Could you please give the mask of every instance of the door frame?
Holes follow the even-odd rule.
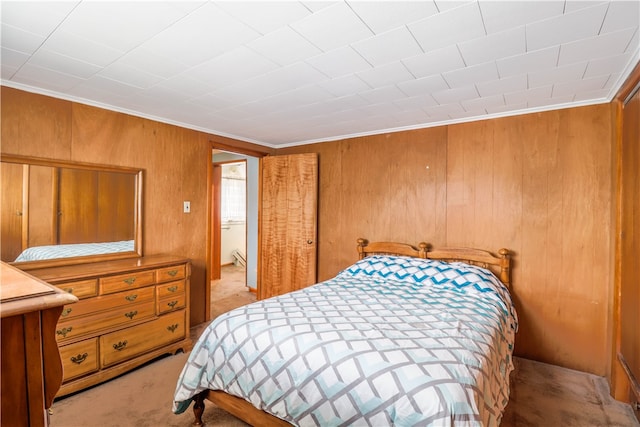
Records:
[[[210,262],[211,276],[210,280],[216,280],[221,278],[221,202],[221,183],[222,165],[218,162],[212,162],[212,181],[210,189],[211,199],[210,207],[211,215],[210,219],[212,224],[210,244],[211,258]]]
[[[220,216],[220,209],[212,209],[214,197],[213,191],[216,177],[214,169],[213,154],[214,149],[242,155],[254,157],[259,159],[263,157],[271,154],[271,150],[266,148],[262,151],[255,148],[240,147],[214,140],[209,140],[209,155],[207,159],[207,217],[205,283],[205,322],[211,321],[211,282],[216,277],[220,278],[220,249],[221,243],[220,227],[221,223]],[[213,271],[214,257],[217,257],[217,272]],[[217,190],[219,191],[221,175],[219,172]],[[258,247],[258,260],[260,255]],[[218,248],[215,254],[214,248]],[[213,276],[216,272],[218,276]],[[221,172],[220,167],[217,171]],[[260,232],[258,228],[258,236]]]
[[[221,206],[222,208],[221,198],[222,166],[233,164],[244,164],[245,170],[248,168],[247,159],[236,160],[214,161],[213,166],[212,186],[211,188],[212,202],[218,201],[220,203],[212,203],[211,208],[212,235],[211,244],[211,251],[212,255],[211,264],[211,280],[216,280],[221,278],[221,232],[220,232],[222,224],[221,215]],[[245,242],[246,240],[248,220],[245,224]],[[245,197],[247,194],[247,187],[245,184]]]

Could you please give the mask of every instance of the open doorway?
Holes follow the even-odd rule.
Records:
[[[210,291],[210,307],[211,319],[236,307],[255,301],[257,282],[257,203],[258,159],[248,156],[216,150],[213,153],[212,210],[212,257]]]

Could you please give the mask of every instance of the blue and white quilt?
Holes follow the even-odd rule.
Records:
[[[17,262],[41,260],[103,254],[125,252],[134,250],[134,240],[121,241],[97,243],[63,244],[59,245],[52,245],[38,246],[25,249],[14,261]]]
[[[295,425],[306,426],[498,426],[509,397],[509,375],[513,368],[512,352],[517,325],[517,316],[507,288],[488,270],[464,264],[397,256],[372,256],[357,262],[331,279],[308,288],[241,307],[216,318],[203,333],[195,345],[179,378],[174,397],[173,412],[180,413],[187,409],[195,395],[207,389],[221,390],[249,401],[255,406]]]

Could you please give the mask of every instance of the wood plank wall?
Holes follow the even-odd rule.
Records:
[[[640,401],[640,392],[636,384],[640,379],[640,334],[637,329],[640,322],[640,265],[638,261],[640,254],[640,242],[637,237],[640,226],[640,200],[637,196],[640,192],[640,92],[638,88],[640,84],[640,62],[625,82],[613,101],[618,116],[614,118],[616,125],[616,222],[615,245],[615,277],[613,294],[614,304],[613,314],[614,324],[614,333],[612,349],[613,361],[611,387],[613,396],[617,399],[634,403]],[[635,415],[640,421],[640,410],[636,407]]]
[[[209,302],[204,299],[206,278],[208,202],[207,169],[211,159],[211,135],[120,113],[5,87],[1,87],[1,154],[25,155],[60,160],[144,168],[143,249],[145,255],[162,253],[189,257],[193,264],[191,282],[191,324],[199,324],[205,320],[205,308]],[[191,214],[183,214],[182,209],[184,199],[191,201]],[[232,147],[236,142],[227,138],[215,137]],[[251,145],[238,141],[237,146],[245,147]]]
[[[318,276],[322,281],[356,260],[356,239],[395,240],[416,243],[423,240],[435,246],[462,245],[497,249],[504,247],[514,250],[513,293],[521,318],[515,354],[604,376],[610,362],[611,300],[612,154],[611,105],[598,105],[470,123],[363,137],[283,149],[278,153],[317,152],[319,156]],[[192,324],[204,322],[207,245],[207,165],[211,158],[210,140],[218,137],[80,104],[2,87],[2,153],[145,168],[144,223],[144,253],[168,253],[190,257],[194,264],[192,280]],[[181,210],[183,200],[191,200],[192,214],[184,215]],[[223,138],[229,147],[248,144]]]
[[[636,381],[640,381],[640,333],[638,329],[640,322],[640,268],[638,261],[640,253],[640,243],[637,232],[640,227],[640,162],[640,92],[636,92],[635,96],[624,106],[625,131],[623,137],[623,142],[621,159],[623,172],[621,189],[623,201],[623,207],[621,230],[621,263],[622,267],[620,285],[620,334],[618,351],[625,360]],[[640,397],[635,397],[637,402]]]
[[[601,375],[607,374],[610,358],[612,266],[611,261],[612,197],[612,138],[611,105],[603,104],[418,130],[376,135],[281,149],[277,153],[315,152],[319,153],[319,182],[318,265],[319,280],[329,278],[356,259],[356,238],[402,241],[415,244],[423,240],[435,246],[469,246],[497,250],[505,246],[514,252],[513,293],[520,318],[520,327],[516,342],[516,355]]]

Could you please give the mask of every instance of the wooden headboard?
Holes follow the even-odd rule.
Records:
[[[399,255],[408,256],[426,259],[428,245],[422,241],[417,247],[404,243],[388,242],[373,242],[369,243],[366,239],[360,238],[357,241],[358,245],[359,259],[363,259],[367,256],[376,255]]]
[[[510,251],[504,248],[500,249],[497,256],[486,250],[470,248],[458,248],[452,247],[437,249],[431,249],[427,243],[422,242],[416,247],[408,244],[391,242],[369,242],[363,238],[357,239],[357,247],[360,260],[367,256],[379,254],[412,256],[419,258],[440,260],[450,262],[458,261],[488,269],[498,276],[503,283],[509,288],[511,284],[511,264]]]

